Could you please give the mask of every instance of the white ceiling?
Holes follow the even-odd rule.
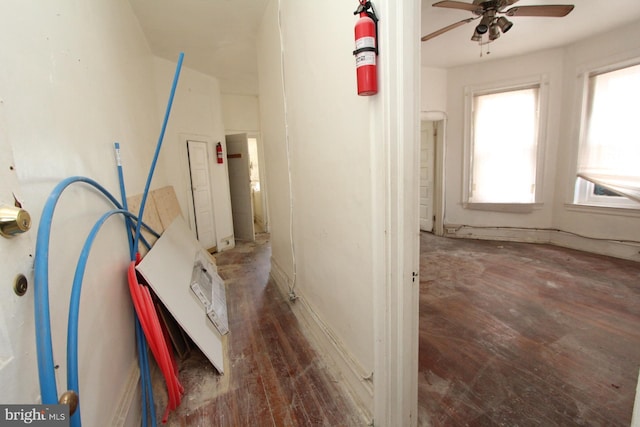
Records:
[[[147,38],[151,49],[155,55],[175,61],[180,51],[185,52],[185,66],[219,78],[222,93],[235,93],[258,94],[255,37],[268,0],[129,0]],[[491,54],[480,57],[480,46],[470,40],[476,21],[462,26],[421,44],[423,65],[444,68],[504,57],[567,44],[578,40],[640,19],[640,0],[520,0],[517,5],[560,4],[573,3],[577,7],[565,18],[517,17],[510,18],[515,23],[511,30],[489,45]],[[473,16],[471,12],[431,7],[436,0],[422,0],[422,36],[445,26]]]
[[[191,68],[218,78],[223,93],[258,93],[257,74],[257,56],[255,40],[259,25],[268,0],[129,0],[134,12],[137,16],[152,51],[157,56],[175,61],[180,51],[185,53],[184,65]]]
[[[428,41],[421,42],[422,65],[444,68],[468,64],[480,61],[506,57],[569,44],[576,41],[640,19],[640,0],[519,0],[517,6],[549,4],[575,4],[575,9],[564,18],[518,17],[509,18],[514,24],[511,30],[484,48],[480,58],[481,49],[478,43],[470,40],[478,21],[473,21]],[[438,0],[422,0],[422,36],[426,35],[448,25],[474,16],[471,12],[431,6]],[[491,54],[485,54],[488,46]],[[473,0],[462,0],[471,4]]]

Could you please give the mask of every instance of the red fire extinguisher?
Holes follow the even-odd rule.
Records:
[[[224,163],[223,162],[223,153],[222,146],[220,142],[218,142],[216,146],[217,163],[220,164]]]
[[[357,81],[358,95],[365,96],[375,95],[378,91],[377,82],[377,56],[378,52],[377,43],[377,26],[378,20],[373,5],[370,1],[360,0],[360,4],[354,14],[360,16],[355,26],[355,49],[353,52],[356,58]]]

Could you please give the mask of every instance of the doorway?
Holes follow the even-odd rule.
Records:
[[[444,144],[446,121],[445,114],[441,112],[423,112],[421,116],[420,135],[420,230],[430,232],[440,236],[444,234],[444,156]]]
[[[251,241],[255,241],[254,214],[254,210],[252,192],[250,158],[249,149],[249,143],[247,133],[226,136],[227,156],[229,180],[234,233],[236,239]]]

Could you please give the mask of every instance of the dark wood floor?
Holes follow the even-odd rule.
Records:
[[[225,280],[230,333],[226,342],[225,375],[220,376],[197,348],[191,352],[190,356],[179,362],[179,376],[185,391],[181,405],[171,414],[167,426],[279,426],[364,426],[363,420],[352,407],[349,400],[321,363],[317,355],[303,336],[287,300],[282,297],[269,277],[271,250],[267,234],[259,234],[255,243],[237,242],[236,248],[215,255],[219,273]],[[166,395],[162,381],[156,381],[154,388],[158,415],[162,416],[166,403]]]
[[[421,425],[444,426],[629,426],[640,364],[640,264],[546,245],[448,239],[421,233],[419,419]]]

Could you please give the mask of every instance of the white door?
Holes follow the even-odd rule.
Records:
[[[248,139],[247,134],[226,135],[227,155],[232,211],[234,231],[235,238],[238,239],[252,241],[255,239],[254,234],[254,218],[252,202],[249,159]]]
[[[216,246],[216,240],[214,215],[209,171],[207,143],[200,141],[188,140],[187,143],[190,173],[191,183],[191,191],[193,203],[197,239],[203,247],[209,249]]]
[[[424,231],[432,232],[434,225],[434,187],[435,165],[435,144],[437,128],[432,121],[421,121],[420,146],[420,229]]]

